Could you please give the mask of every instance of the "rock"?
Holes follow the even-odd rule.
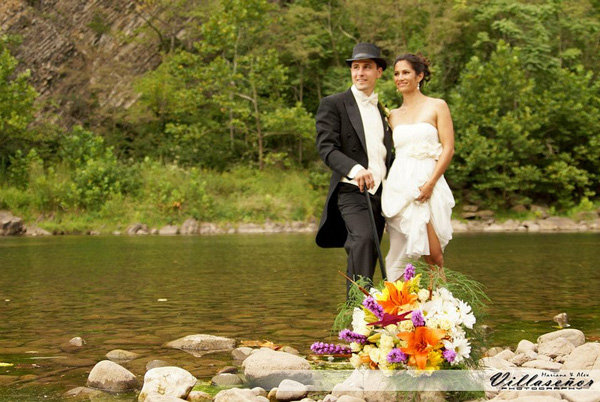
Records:
[[[515,391],[510,391],[501,391],[494,400],[503,400],[501,401],[509,400],[513,401],[519,399],[524,400],[528,400],[528,398],[533,398],[536,400],[540,400],[535,398],[545,398],[550,401],[562,399],[558,391],[521,391],[523,390]]]
[[[266,389],[270,389],[277,386],[283,379],[288,379],[300,382],[307,385],[311,383],[312,377],[310,373],[311,366],[308,361],[303,358],[284,352],[275,351],[270,349],[260,349],[245,359],[242,365],[246,379],[253,385],[262,387]]]
[[[126,233],[129,235],[140,235],[147,234],[149,233],[147,225],[140,223],[136,223],[131,225],[126,229]]]
[[[147,371],[144,377],[144,384],[137,401],[145,401],[148,396],[153,393],[185,399],[196,383],[197,379],[187,371],[178,367],[171,366],[155,368]]]
[[[119,231],[114,231],[111,233],[115,236],[120,236],[121,234],[121,232]]]
[[[146,396],[144,400],[146,402],[178,402],[187,401],[184,399],[175,397],[175,396],[161,394],[156,392],[154,392],[147,395]]]
[[[550,361],[538,359],[536,360],[529,361],[525,363],[520,367],[528,368],[532,368],[544,370],[557,371],[561,369],[562,368],[562,364]]]
[[[502,223],[502,227],[503,226],[505,231],[517,231],[521,225],[522,224],[518,221],[511,219],[508,220]]]
[[[215,234],[219,233],[219,229],[218,228],[214,223],[202,222],[199,227],[198,230],[198,234],[203,235]]]
[[[276,395],[278,390],[277,387],[273,387],[268,393],[267,396],[266,396],[269,401],[277,401]]]
[[[525,363],[529,361],[536,360],[537,356],[536,352],[530,351],[526,353],[521,353],[517,354],[512,358],[509,361],[517,366],[520,366]]]
[[[495,355],[494,357],[509,361],[510,361],[515,355],[516,354],[509,349],[506,349],[501,352]]]
[[[566,370],[572,370],[576,369],[583,370],[600,370],[600,343],[593,342],[589,342],[575,348],[566,358],[563,367]]]
[[[482,232],[484,228],[486,225],[480,221],[469,221],[467,222],[468,230],[471,232]]]
[[[136,353],[125,350],[120,349],[116,349],[107,353],[106,356],[109,360],[116,361],[128,361],[133,360],[139,357],[140,356]]]
[[[554,360],[550,357],[546,355],[540,354],[539,354],[535,357],[537,358],[532,360],[538,360],[550,361]]]
[[[493,357],[499,353],[505,350],[504,348],[500,347],[491,347],[486,353],[486,357]]]
[[[253,393],[251,389],[247,389],[233,388],[234,389],[224,390],[219,392],[215,397],[213,402],[267,402],[270,400],[263,396],[258,396]]]
[[[159,236],[160,235],[165,236],[170,236],[179,234],[179,230],[178,226],[172,225],[167,225],[163,227],[158,231]]]
[[[474,212],[464,212],[460,214],[460,216],[461,218],[467,220],[475,219],[477,216],[478,215]]]
[[[494,369],[503,370],[508,369],[515,366],[514,364],[503,359],[494,356],[492,357],[485,357],[480,360],[480,362],[483,366]]]
[[[249,347],[239,347],[232,350],[232,356],[234,360],[242,361],[245,359],[252,353],[253,349]]]
[[[185,235],[190,235],[197,234],[199,225],[198,226],[198,221],[192,218],[188,218],[190,219],[185,220],[181,227],[180,234]]]
[[[540,231],[545,232],[551,231],[555,231],[559,230],[557,225],[554,221],[550,220],[540,220],[539,219],[538,224],[540,228]]]
[[[70,340],[60,345],[59,347],[63,352],[68,353],[76,353],[81,351],[83,346],[85,345],[85,341],[80,337],[75,337]]]
[[[468,230],[468,225],[458,220],[452,220],[451,223],[453,230],[453,232],[460,233],[467,232]]]
[[[323,402],[337,402],[338,398],[330,393],[323,398]]]
[[[53,234],[37,226],[33,225],[26,225],[25,228],[25,235],[28,236],[36,237],[41,236],[49,236]]]
[[[566,390],[560,391],[560,395],[561,395],[564,401],[575,402],[600,402],[600,391],[597,387],[596,389],[587,391],[575,390]],[[593,387],[598,384],[593,384],[595,385],[591,387]]]
[[[537,349],[537,345],[532,342],[528,340],[524,339],[519,342],[515,351],[516,354],[523,353],[525,353],[529,351],[534,351],[534,353]]]
[[[266,397],[267,395],[267,391],[264,389],[260,387],[256,387],[252,388],[253,393],[258,396],[262,396]]]
[[[99,397],[105,396],[105,393],[99,390],[91,388],[85,387],[78,387],[65,392],[62,396],[65,398],[80,398],[93,399]]]
[[[480,210],[482,211],[478,211],[475,213],[477,218],[484,220],[490,219],[494,217],[495,213],[491,210]]]
[[[292,354],[299,356],[300,354],[298,350],[290,346],[286,346],[288,345],[281,347],[280,351]]]
[[[221,373],[223,374],[218,374],[211,379],[211,384],[215,386],[229,386],[242,385],[243,383],[242,379],[238,375],[230,373]]]
[[[486,232],[502,232],[506,231],[504,227],[502,225],[496,224],[491,224],[491,225],[484,227],[483,231]]]
[[[135,375],[123,367],[109,360],[103,360],[96,364],[91,371],[88,377],[87,386],[109,392],[115,393],[131,391],[139,388],[139,383]]]
[[[194,335],[189,335],[167,343],[165,346],[173,348],[186,350],[205,351],[230,350],[235,347],[235,340],[228,338],[218,336],[202,334],[196,334]]]
[[[538,346],[538,351],[542,343],[551,341],[557,338],[564,338],[570,342],[576,347],[581,345],[585,343],[585,336],[583,332],[579,330],[575,329],[563,329],[551,332],[540,336],[537,340]]]
[[[568,323],[568,317],[567,313],[563,313],[565,312],[561,313],[560,313],[554,316],[553,319],[558,325],[561,329],[564,328],[571,326]]]
[[[362,398],[355,397],[350,395],[341,395],[337,400],[337,402],[364,402],[366,401]]]
[[[162,360],[153,360],[149,362],[148,362],[145,367],[147,372],[148,371],[154,368],[171,366],[172,365],[167,362]]]
[[[572,220],[568,218],[562,217],[550,217],[544,220],[547,224],[552,224],[556,226],[557,230],[564,231],[578,231],[578,224]]]
[[[285,379],[278,385],[276,395],[277,400],[285,401],[289,401],[301,399],[307,396],[308,392],[308,388],[303,384],[293,380]]]
[[[237,228],[237,233],[244,234],[251,234],[264,233],[265,231],[262,226],[257,224],[251,223],[241,223]]]
[[[192,402],[205,402],[212,401],[213,397],[209,394],[205,392],[199,391],[191,391],[188,395],[186,399],[187,401]]]
[[[150,230],[150,234],[153,235],[157,235],[159,234],[159,230],[157,228],[153,228]]]
[[[523,224],[524,228],[525,226],[528,232],[540,232],[541,230],[541,229],[540,225],[536,222],[528,221],[524,221]]]
[[[84,339],[80,337],[75,337],[71,339],[70,339],[68,343],[73,346],[78,347],[83,347],[86,343]]]
[[[478,206],[476,205],[464,205],[462,208],[463,211],[466,212],[476,212],[478,210]]]
[[[234,374],[238,373],[238,368],[235,366],[225,366],[217,371],[217,374],[223,374],[227,373]]]
[[[0,211],[0,236],[9,236],[20,235],[25,233],[25,227],[21,218],[14,216],[8,211]]]
[[[575,348],[575,347],[571,342],[564,338],[557,338],[550,341],[543,342],[539,344],[538,351],[539,354],[548,356],[554,358],[561,356],[569,355]]]

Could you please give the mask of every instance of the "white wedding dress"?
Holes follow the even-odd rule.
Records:
[[[387,280],[397,280],[402,274],[408,259],[416,259],[430,254],[426,224],[431,222],[443,250],[452,237],[451,213],[455,203],[452,193],[444,177],[439,178],[428,201],[422,203],[415,200],[420,194],[419,187],[428,181],[434,170],[437,161],[442,151],[442,146],[439,140],[437,128],[429,123],[423,122],[411,124],[400,124],[393,129],[393,138],[396,152],[394,161],[382,188],[382,209],[390,236],[390,250],[386,258]]]

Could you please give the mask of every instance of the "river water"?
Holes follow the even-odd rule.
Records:
[[[162,347],[164,343],[186,335],[202,333],[232,337],[238,340],[267,340],[306,352],[313,341],[327,339],[338,304],[344,301],[344,280],[336,271],[345,268],[345,255],[342,249],[320,249],[314,245],[313,236],[305,234],[278,234],[274,235],[231,235],[204,237],[82,237],[0,238],[0,362],[13,363],[12,367],[0,367],[0,400],[54,400],[67,390],[85,384],[89,370],[112,349],[125,349],[138,353],[141,357],[123,365],[142,379],[147,361],[161,358],[186,369],[199,378],[208,379],[220,368],[231,363],[229,353],[196,356]],[[484,323],[490,326],[489,345],[515,346],[520,339],[534,340],[541,334],[555,329],[552,316],[567,311],[572,327],[583,330],[591,340],[600,338],[600,253],[600,234],[467,234],[455,236],[446,250],[446,265],[483,283],[491,300]],[[82,336],[88,343],[78,352],[62,346],[74,336]],[[384,254],[388,242],[384,239]]]

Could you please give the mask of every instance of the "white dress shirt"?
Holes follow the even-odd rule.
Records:
[[[373,93],[369,97],[353,85],[351,90],[357,102],[363,125],[365,136],[368,165],[367,169],[372,173],[374,179],[375,185],[369,192],[373,195],[377,191],[386,173],[385,159],[387,151],[383,142],[384,133],[384,129],[380,112],[377,106],[378,99],[377,94]],[[345,177],[340,181],[357,185],[359,184],[353,179],[358,172],[364,168],[361,164],[356,164],[347,175],[353,180],[350,180]]]

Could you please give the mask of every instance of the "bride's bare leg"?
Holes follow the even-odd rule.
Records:
[[[439,267],[441,276],[445,281],[445,276],[443,270],[444,259],[443,258],[443,252],[439,240],[430,221],[427,225],[427,231],[430,251],[430,255],[423,256],[426,262],[430,265],[432,269],[436,266]]]

